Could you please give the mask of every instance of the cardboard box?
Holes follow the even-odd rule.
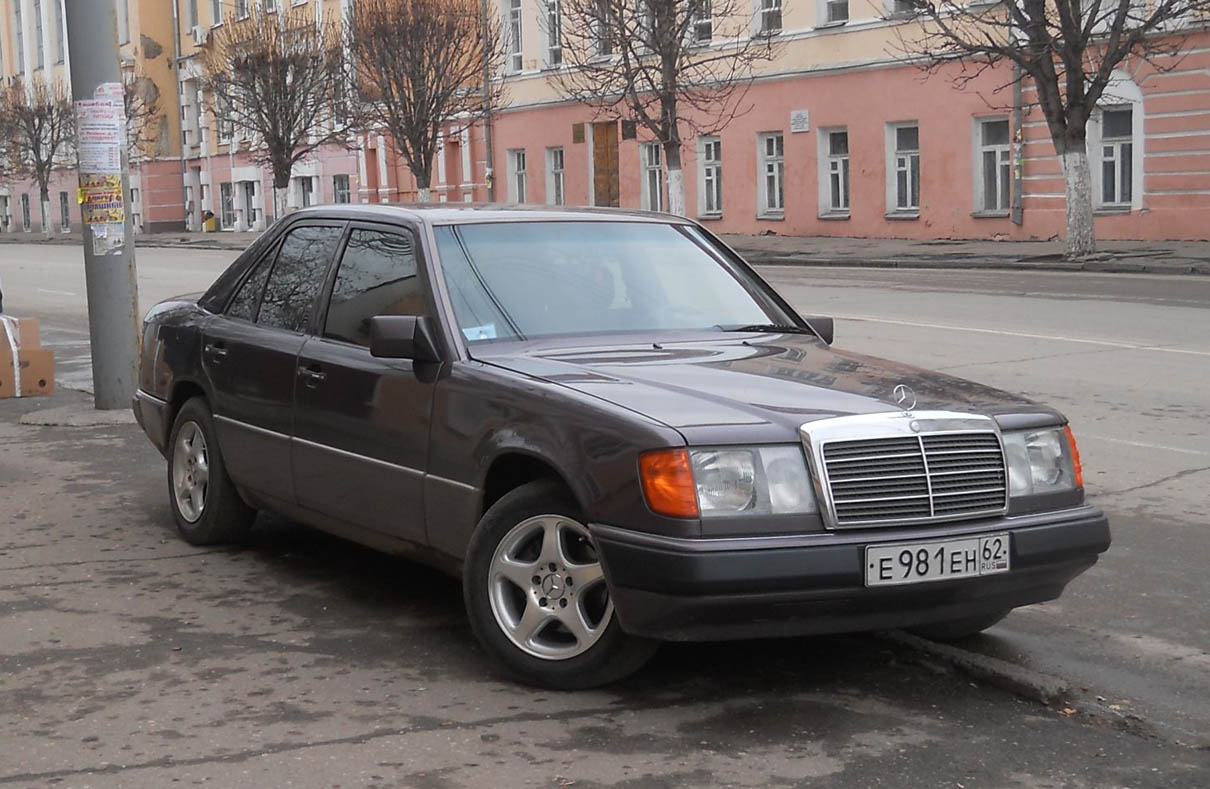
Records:
[[[17,335],[13,338],[19,348],[34,349],[40,348],[40,332],[38,320],[34,318],[13,318],[6,315],[7,320],[0,322],[0,359],[6,359],[11,360],[12,354],[7,333],[9,326],[15,326]]]
[[[21,348],[18,353],[17,366],[20,372],[22,397],[50,395],[54,393],[54,351],[38,348]],[[6,359],[0,359],[0,398],[16,397],[14,367],[10,351]]]

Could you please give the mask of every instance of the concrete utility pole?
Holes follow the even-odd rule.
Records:
[[[127,209],[129,183],[124,96],[118,54],[116,4],[94,0],[65,0],[65,7],[73,101],[77,115],[79,196],[81,206],[95,408],[101,409],[128,408],[137,384],[139,316],[133,232]]]

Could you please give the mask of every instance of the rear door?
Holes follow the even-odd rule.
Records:
[[[317,334],[306,342],[299,357],[293,452],[295,486],[300,504],[340,520],[419,543],[425,540],[423,493],[434,382],[438,364],[372,357],[369,350],[369,318],[379,315],[433,315],[428,285],[424,278],[416,229],[363,223],[352,224],[330,288],[330,297]]]
[[[306,222],[290,228],[279,242],[251,270],[223,314],[208,322],[202,343],[203,368],[211,384],[212,409],[227,471],[235,482],[260,494],[289,503],[294,502],[289,443],[291,431],[297,356],[312,325],[319,295],[344,228],[344,222]]]

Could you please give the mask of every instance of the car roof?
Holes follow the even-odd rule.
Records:
[[[438,203],[434,204],[337,204],[309,207],[290,213],[291,218],[300,218],[308,216],[385,221],[411,220],[432,225],[514,222],[555,221],[632,222],[672,224],[689,224],[688,220],[681,217],[653,212],[611,208],[510,205],[467,203]]]

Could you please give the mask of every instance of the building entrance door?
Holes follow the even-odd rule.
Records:
[[[616,121],[592,124],[593,140],[593,171],[594,205],[618,207],[620,203],[619,162],[619,148],[618,125]]]

